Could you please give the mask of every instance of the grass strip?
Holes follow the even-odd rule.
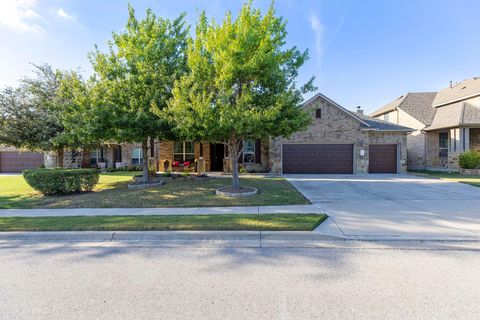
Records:
[[[222,215],[160,215],[150,216],[80,216],[58,217],[0,217],[0,231],[142,231],[199,230],[274,231],[312,231],[328,217],[322,214],[224,214]]]

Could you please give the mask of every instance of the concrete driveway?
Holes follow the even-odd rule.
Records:
[[[464,184],[408,175],[284,175],[288,180],[313,203],[327,212],[344,235],[353,238],[397,237],[428,238],[456,237],[469,238],[480,237],[480,188]]]

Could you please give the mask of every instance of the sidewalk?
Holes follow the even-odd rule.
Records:
[[[113,216],[136,215],[196,215],[219,214],[278,214],[287,213],[300,214],[323,213],[321,209],[314,205],[290,205],[288,206],[250,206],[228,207],[207,207],[201,208],[197,207],[189,208],[74,208],[52,209],[0,209],[0,217],[29,217],[52,216]]]

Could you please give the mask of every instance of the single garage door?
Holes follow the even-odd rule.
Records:
[[[7,152],[0,152],[0,172],[5,173],[17,173],[22,171],[22,170],[38,168],[44,164],[44,157],[42,153],[26,152],[11,151]]]
[[[353,174],[353,144],[284,144],[282,156],[283,168],[283,173],[288,174]]]
[[[397,173],[397,144],[380,144],[378,145],[369,145],[369,173]]]

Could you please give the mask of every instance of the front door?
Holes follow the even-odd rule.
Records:
[[[223,144],[211,144],[210,147],[210,171],[223,171],[223,163],[225,147]]]

